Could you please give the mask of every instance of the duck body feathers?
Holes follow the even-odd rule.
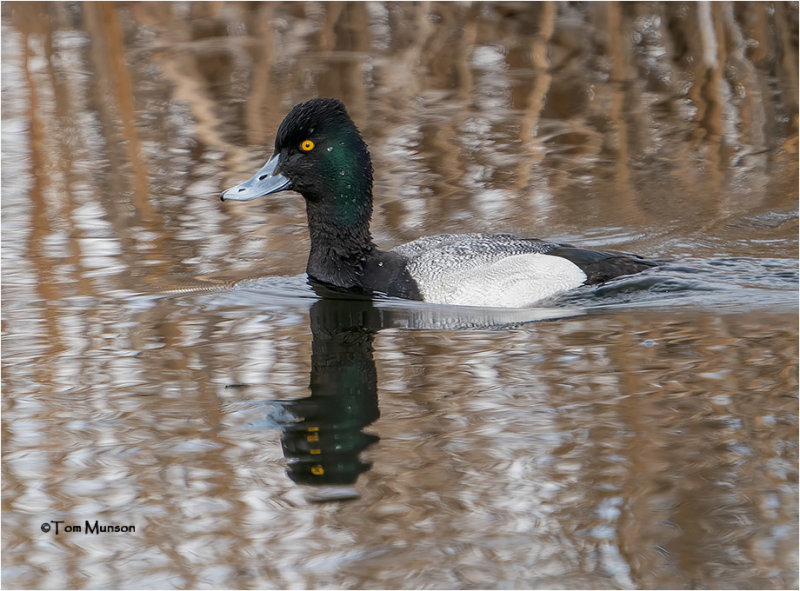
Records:
[[[625,254],[582,249],[542,240],[522,238],[509,234],[472,233],[468,234],[446,234],[421,238],[391,250],[405,258],[405,270],[414,281],[424,301],[447,304],[498,307],[525,307],[585,284],[598,283],[620,275],[638,272],[653,264]]]
[[[520,238],[510,234],[469,233],[465,234],[444,234],[420,238],[387,251],[374,250],[361,258],[358,270],[350,280],[348,289],[363,293],[382,293],[390,296],[442,304],[494,307],[521,307],[528,306],[585,284],[601,283],[613,277],[639,272],[655,264],[625,253],[598,251],[534,239]],[[309,275],[316,280],[331,285],[337,285],[333,278],[309,271]],[[329,271],[332,266],[326,265],[324,270]]]

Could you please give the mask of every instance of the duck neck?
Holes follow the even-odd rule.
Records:
[[[348,289],[358,287],[360,277],[366,257],[376,250],[369,228],[372,205],[371,189],[367,186],[366,191],[343,193],[338,193],[335,198],[318,199],[306,198],[306,203],[311,246],[307,267],[307,274],[314,279],[342,288]]]

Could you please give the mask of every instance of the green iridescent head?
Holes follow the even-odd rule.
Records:
[[[334,99],[312,99],[294,107],[279,126],[272,157],[251,179],[224,192],[222,200],[249,200],[283,190],[293,190],[303,195],[310,204],[323,211],[344,227],[362,224],[369,221],[372,207],[372,167],[367,147],[341,101]]]

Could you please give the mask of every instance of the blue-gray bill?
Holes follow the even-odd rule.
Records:
[[[260,169],[249,179],[223,192],[221,196],[221,200],[248,201],[267,195],[291,188],[291,181],[279,173],[275,171],[278,165],[279,155],[276,154],[266,162],[266,164]]]

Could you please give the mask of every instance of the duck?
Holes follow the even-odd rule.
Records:
[[[295,105],[278,126],[272,156],[251,178],[222,192],[222,201],[247,201],[284,191],[298,192],[305,200],[310,246],[306,272],[311,282],[339,292],[352,292],[372,297],[379,295],[449,305],[509,308],[529,307],[584,285],[600,284],[617,277],[638,273],[654,266],[654,262],[626,253],[579,248],[571,245],[502,233],[442,234],[422,237],[388,250],[381,250],[374,244],[370,229],[373,204],[373,168],[367,145],[342,101],[331,98],[315,98]]]

